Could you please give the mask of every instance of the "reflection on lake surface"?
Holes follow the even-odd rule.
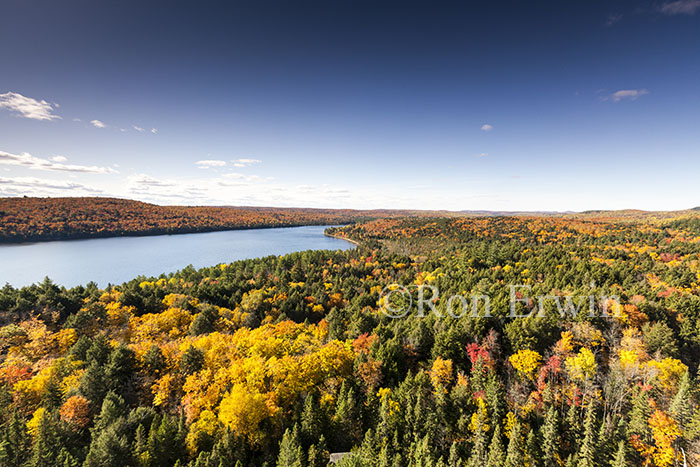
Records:
[[[346,241],[325,236],[323,232],[327,226],[305,226],[299,227],[227,231],[173,235],[138,237],[122,237],[0,245],[0,287],[6,283],[18,287],[41,281],[46,275],[58,284],[70,287],[94,281],[102,288],[109,283],[117,284],[130,280],[139,275],[154,276],[179,270],[190,264],[197,268],[244,259],[283,254],[313,249],[350,249],[354,246]]]

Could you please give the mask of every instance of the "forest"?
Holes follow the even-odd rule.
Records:
[[[101,197],[38,198],[22,197],[0,197],[0,243],[9,243],[83,238],[188,233],[224,230],[296,226],[307,225],[324,225],[347,224],[355,221],[401,215],[430,215],[430,212],[420,213],[412,211],[327,209],[209,206],[162,206],[131,200]]]
[[[102,290],[92,283],[69,290],[49,280],[19,289],[6,285],[0,292],[0,466],[112,467],[327,466],[352,467],[488,467],[700,466],[700,411],[697,372],[700,361],[700,212],[673,216],[445,217],[418,216],[374,218],[331,229],[327,233],[358,241],[358,248],[346,251],[310,251],[241,261],[153,277],[142,277]],[[519,296],[528,317],[509,318],[509,284],[526,285],[531,295],[617,297],[618,316],[561,315],[551,302],[541,315],[534,300]],[[414,291],[423,284],[439,289],[434,312],[395,319],[383,312],[383,291],[400,285]],[[452,294],[490,296],[491,316],[450,316],[446,298]],[[147,229],[142,220],[160,215],[157,208],[132,222]],[[124,224],[106,222],[113,230]]]

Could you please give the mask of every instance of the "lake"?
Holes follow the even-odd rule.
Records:
[[[6,283],[19,287],[42,281],[47,276],[58,284],[71,287],[93,281],[103,288],[109,283],[120,284],[139,275],[154,276],[179,270],[190,264],[197,268],[244,259],[285,254],[298,251],[327,249],[334,250],[349,250],[355,246],[347,241],[325,236],[323,231],[329,226],[304,226],[297,227],[223,231],[203,233],[134,237],[121,237],[0,245],[0,287]]]

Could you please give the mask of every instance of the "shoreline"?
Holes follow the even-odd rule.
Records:
[[[80,233],[64,236],[47,235],[39,237],[7,238],[0,238],[0,246],[28,245],[32,244],[65,241],[117,238],[169,236],[219,232],[247,230],[257,230],[287,228],[322,226],[329,225],[324,223],[298,223],[300,224],[276,225],[271,225],[228,227],[210,227],[198,229],[184,229],[176,231],[140,231],[100,232]],[[330,224],[333,225],[349,225],[347,224]]]
[[[325,231],[324,230],[324,235],[328,237],[343,240],[351,243],[358,247],[362,246],[359,242],[348,238],[330,234]]]

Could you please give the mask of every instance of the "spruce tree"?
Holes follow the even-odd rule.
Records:
[[[584,435],[578,455],[578,460],[577,467],[595,467],[596,447],[597,432],[595,424],[595,416],[596,410],[593,402],[591,401],[588,406],[586,412],[586,416],[584,424]]]
[[[538,465],[541,458],[541,454],[539,448],[539,441],[535,430],[531,428],[526,439],[526,457],[528,465],[533,466]]]
[[[672,401],[669,408],[670,413],[679,424],[681,427],[685,427],[692,417],[693,408],[691,399],[692,391],[692,383],[689,371],[687,369],[679,383],[677,392]]]
[[[522,441],[520,422],[516,420],[511,430],[505,463],[505,467],[521,467],[524,465],[524,461]]]
[[[55,467],[56,459],[60,450],[60,441],[57,432],[57,420],[55,414],[47,411],[41,418],[37,430],[36,438],[33,445],[30,459],[26,467]]]
[[[284,433],[279,445],[279,452],[276,465],[278,467],[303,467],[303,453],[299,438],[297,426],[295,425],[294,429],[291,432],[288,428]]]
[[[29,453],[30,446],[30,441],[24,420],[19,416],[17,412],[14,412],[10,421],[0,435],[0,465],[11,467],[19,467],[23,465]]]
[[[618,444],[618,448],[613,462],[611,467],[627,467],[626,450],[625,441],[620,441]]]
[[[462,467],[463,463],[459,455],[457,443],[453,441],[450,448],[449,453],[448,463],[449,467]]]
[[[552,404],[545,415],[544,423],[541,428],[542,452],[542,463],[543,467],[553,467],[558,466],[559,450],[559,428],[558,411]]]
[[[648,420],[651,414],[651,409],[649,405],[649,399],[648,395],[645,391],[638,389],[637,393],[634,397],[632,403],[632,408],[629,417],[629,422],[627,426],[627,436],[639,435],[644,439],[646,438],[649,430],[648,425]]]
[[[494,432],[490,443],[488,457],[486,465],[488,467],[500,467],[504,464],[506,455],[503,444],[500,423],[495,423]]]

